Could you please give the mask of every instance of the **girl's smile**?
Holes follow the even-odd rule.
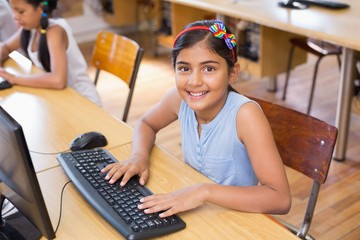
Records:
[[[201,97],[208,93],[207,91],[199,92],[189,92],[191,91],[188,92],[190,96],[199,98],[200,97]]]

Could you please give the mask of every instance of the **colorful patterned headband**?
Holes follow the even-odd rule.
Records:
[[[195,26],[185,29],[179,33],[176,37],[173,44],[174,47],[179,37],[185,33],[194,30],[207,30],[212,32],[216,38],[223,39],[224,39],[225,42],[228,48],[232,50],[232,53],[234,62],[235,62],[235,58],[234,47],[236,46],[236,42],[235,35],[226,33],[226,29],[224,24],[219,20],[218,21],[217,19],[213,25],[209,27],[205,26]]]

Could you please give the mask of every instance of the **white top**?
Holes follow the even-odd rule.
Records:
[[[15,20],[14,20],[12,12],[10,7],[7,1],[5,0],[0,0],[0,42],[3,42],[15,33],[17,29],[17,25]]]
[[[93,82],[90,78],[87,73],[87,64],[79,48],[73,35],[70,27],[67,23],[65,19],[61,18],[55,19],[49,19],[50,26],[57,24],[63,28],[66,32],[68,39],[69,45],[66,51],[67,55],[68,67],[68,78],[67,85],[74,89],[82,95],[86,97],[93,102],[100,106],[102,105],[100,98],[96,90],[96,87]],[[30,58],[34,65],[42,69],[44,69],[38,58],[38,52],[31,51],[32,42],[33,42],[36,30],[32,30],[30,39],[27,51]]]

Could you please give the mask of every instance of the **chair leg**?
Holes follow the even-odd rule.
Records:
[[[281,225],[281,226],[285,226],[285,228],[289,230],[292,234],[297,235],[299,230],[295,226],[290,224],[291,223],[288,223],[281,219],[275,218],[273,219]],[[298,236],[300,239],[307,240],[315,240],[315,238],[307,232],[305,236],[300,237]]]
[[[290,50],[289,58],[288,63],[287,71],[286,75],[284,88],[283,93],[282,100],[285,100],[286,96],[287,88],[290,75],[291,68],[293,56],[294,51],[295,47],[295,45],[292,45],[292,46]]]
[[[311,89],[309,100],[307,111],[307,114],[310,114],[311,109],[312,105],[313,97],[316,81],[317,75],[319,64],[323,56],[320,56],[316,63],[314,73]],[[341,69],[341,60],[339,55],[337,55],[337,58],[339,69]]]
[[[341,69],[341,62],[340,55],[336,55],[337,57],[338,64],[339,68],[340,71]]]
[[[96,86],[98,81],[100,70],[98,69],[96,69],[95,77],[94,81],[94,85]]]
[[[319,64],[323,56],[320,56],[316,63],[314,72],[312,84],[311,89],[309,100],[307,111],[307,114],[310,114],[311,109],[312,105],[313,97],[316,81],[317,75]],[[341,69],[341,60],[339,55],[335,55],[338,57],[337,58],[339,69]]]
[[[311,88],[309,100],[308,104],[307,113],[308,114],[310,114],[311,109],[312,105],[313,97],[316,81],[317,75],[319,64],[321,60],[324,57],[320,56],[317,61],[315,67],[312,83]]]
[[[123,115],[122,121],[125,122],[127,121],[128,115],[130,108],[131,103],[134,90],[134,87],[133,87],[129,89],[129,91],[125,107]]]

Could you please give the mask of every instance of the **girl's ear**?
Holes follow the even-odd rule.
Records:
[[[239,63],[235,63],[235,64],[231,70],[230,69],[229,83],[231,84],[235,82],[236,82],[236,81],[238,78],[240,71],[240,65]]]

